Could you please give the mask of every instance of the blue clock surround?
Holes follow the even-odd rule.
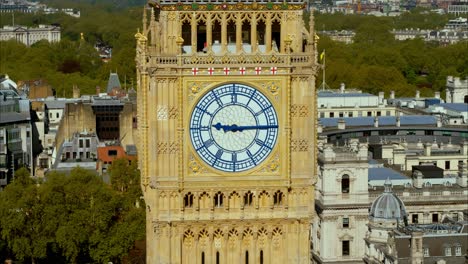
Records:
[[[204,94],[194,107],[190,119],[189,129],[191,142],[194,149],[203,161],[211,167],[224,172],[241,172],[254,168],[268,157],[275,146],[278,137],[279,127],[276,111],[268,98],[257,89],[247,85],[238,83],[229,83],[217,87]]]

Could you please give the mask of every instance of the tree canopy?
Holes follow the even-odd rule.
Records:
[[[120,263],[133,247],[136,241],[144,239],[145,235],[145,206],[139,206],[141,194],[138,172],[134,166],[113,168],[114,174],[119,169],[125,170],[122,175],[132,175],[132,181],[127,183],[127,190],[133,191],[123,193],[115,191],[116,187],[106,185],[96,174],[77,167],[68,175],[56,172],[48,174],[46,180],[42,182],[34,182],[29,176],[29,172],[25,169],[21,169],[16,172],[14,181],[0,193],[0,256],[8,257],[29,263],[106,263],[110,261]]]

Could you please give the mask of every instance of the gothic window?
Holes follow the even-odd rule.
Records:
[[[273,21],[271,26],[272,38],[272,50],[275,51],[279,51],[281,44],[281,25],[279,21],[277,20]]]
[[[265,45],[265,39],[266,25],[264,21],[263,20],[259,20],[257,24],[257,40],[259,45]]]
[[[341,187],[342,193],[349,193],[350,188],[350,184],[349,175],[346,174],[342,176],[341,183]]]
[[[247,250],[245,253],[245,264],[248,264],[249,262],[249,253]]]
[[[206,52],[207,42],[206,44],[207,39],[206,34],[206,24],[205,22],[200,20],[197,26],[197,52],[201,52],[202,51]]]
[[[282,192],[278,190],[274,195],[273,198],[275,207],[276,206],[282,206],[283,204],[283,194]]]
[[[216,264],[220,264],[220,255],[218,250],[216,253]]]
[[[184,197],[184,206],[185,208],[189,208],[193,207],[193,197],[194,197],[192,193],[188,192],[190,193],[187,193]]]
[[[236,43],[236,25],[235,21],[231,20],[227,22],[227,38],[228,44]]]
[[[223,207],[223,197],[224,195],[220,192],[219,192],[215,194],[214,199],[215,207]]]
[[[191,44],[191,23],[188,21],[184,21],[182,25],[182,37],[184,40],[183,46],[190,46]]]
[[[221,36],[222,32],[221,25],[220,21],[216,20],[212,22],[213,26],[212,35],[212,40],[215,42],[212,44],[219,45],[220,45],[221,41]]]
[[[201,264],[205,264],[205,254],[206,253],[202,252],[201,257]]]
[[[251,28],[250,21],[245,19],[242,25],[242,43],[245,44],[251,44],[251,36],[250,31],[251,33]],[[244,51],[246,51],[245,49]]]
[[[248,192],[244,194],[244,205],[245,207],[250,206],[254,205],[253,204],[253,197],[254,197],[252,192],[250,191],[248,191]]]
[[[210,201],[211,201],[210,198],[209,194],[205,192],[203,192],[200,196],[200,208],[203,209],[211,208]]]
[[[263,264],[264,262],[263,250],[261,250],[260,253],[260,264]]]

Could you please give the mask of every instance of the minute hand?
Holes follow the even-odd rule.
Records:
[[[242,126],[232,125],[231,127],[231,131],[233,132],[237,132],[237,131],[241,132],[244,130],[261,130],[274,128],[278,128],[278,125],[266,125],[248,126]]]

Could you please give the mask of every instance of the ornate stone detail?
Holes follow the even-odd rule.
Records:
[[[279,92],[280,87],[274,82],[269,82],[266,86],[266,88],[270,91],[272,95],[277,96]]]
[[[307,152],[309,149],[309,141],[306,139],[292,139],[291,142],[291,147],[290,147],[292,152]]]
[[[157,109],[157,120],[167,120],[168,118],[168,106],[166,105],[159,105]]]
[[[169,119],[177,119],[179,112],[178,108],[175,106],[170,106],[169,108],[168,115]]]
[[[189,171],[195,174],[203,173],[207,172],[207,169],[202,165],[201,165],[191,154],[189,158],[188,165]]]
[[[295,104],[291,105],[291,116],[294,117],[308,117],[310,112],[309,109],[310,108],[306,105],[298,104]]]
[[[276,153],[272,156],[274,157],[268,161],[262,168],[260,171],[263,172],[269,172],[267,173],[275,172],[279,171],[280,167],[280,159],[278,153]]]
[[[179,146],[178,142],[172,141],[168,141],[170,142],[157,142],[157,154],[177,154],[179,150]]]

